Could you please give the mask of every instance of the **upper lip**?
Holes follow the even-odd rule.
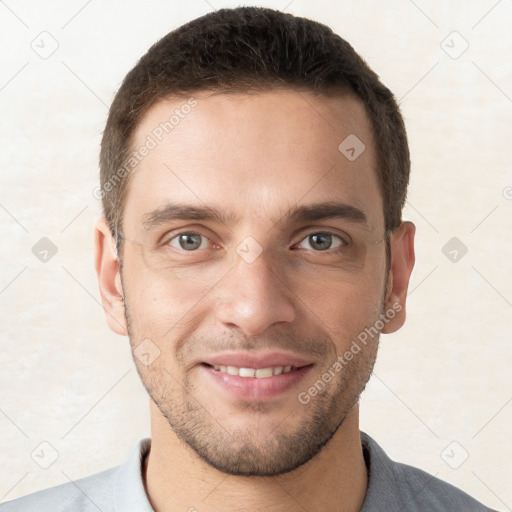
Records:
[[[213,366],[233,366],[241,368],[252,368],[254,369],[281,366],[292,366],[298,368],[312,364],[313,362],[297,355],[284,352],[277,352],[272,352],[257,353],[239,352],[219,353],[208,357],[203,362]]]

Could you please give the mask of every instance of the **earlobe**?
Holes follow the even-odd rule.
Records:
[[[390,241],[391,247],[391,262],[390,273],[388,277],[388,288],[386,300],[386,312],[394,311],[392,315],[388,314],[389,321],[384,326],[382,333],[387,334],[397,331],[405,322],[406,314],[406,299],[409,282],[415,261],[414,242],[415,226],[412,222],[406,221],[401,224],[393,233]]]
[[[95,228],[95,265],[103,307],[105,312],[108,325],[115,333],[122,335],[128,335],[126,323],[124,303],[124,293],[120,276],[118,261],[112,234],[105,218],[101,217],[97,222]]]

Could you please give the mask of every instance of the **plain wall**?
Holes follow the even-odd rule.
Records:
[[[406,121],[412,156],[412,175],[404,218],[415,222],[417,260],[410,286],[407,323],[399,332],[382,337],[377,366],[361,401],[361,428],[377,440],[393,459],[417,466],[455,485],[491,507],[511,511],[512,495],[510,484],[512,393],[510,384],[512,300],[512,183],[510,137],[512,114],[511,36],[512,2],[506,0],[437,2],[394,0],[388,2],[276,0],[256,3],[325,22],[350,42],[395,93]],[[106,326],[93,265],[93,227],[101,208],[92,191],[98,186],[98,150],[108,108],[124,75],[153,42],[184,22],[217,8],[239,4],[220,0],[164,1],[12,1],[0,4],[0,102],[1,106],[0,265],[1,350],[0,355],[0,502],[121,464],[138,438],[149,436],[149,401],[132,362],[128,339],[114,334]],[[42,237],[48,237],[59,251],[44,264],[31,251]],[[58,459],[46,470],[34,461],[43,441],[58,451]],[[455,236],[457,246],[444,246]]]

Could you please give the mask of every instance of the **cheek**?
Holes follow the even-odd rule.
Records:
[[[196,316],[203,306],[203,300],[216,281],[216,277],[203,272],[194,272],[177,269],[151,269],[139,259],[133,256],[126,258],[123,267],[123,278],[129,311],[132,330],[139,338],[143,336],[158,339],[170,336],[174,337],[179,334],[192,318]]]
[[[360,273],[352,275],[332,274],[327,278],[321,279],[304,279],[297,285],[296,293],[305,314],[315,323],[321,323],[324,327],[335,339],[344,340],[355,336],[378,318],[382,307],[382,298],[384,291],[384,265],[381,270],[377,263],[370,272]]]

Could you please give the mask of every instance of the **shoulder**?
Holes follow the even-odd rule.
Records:
[[[460,489],[444,481],[417,468],[405,464],[395,463],[395,467],[396,477],[402,490],[404,501],[411,504],[410,510],[434,510],[444,511],[446,510],[470,512],[488,512],[492,510],[482,504]]]
[[[489,508],[479,502],[463,491],[448,483],[418,468],[396,462],[390,459],[379,445],[369,436],[361,431],[361,440],[369,468],[369,483],[367,495],[362,511],[369,512],[376,510],[380,512],[395,510],[406,510],[410,512],[418,512],[427,510],[431,512],[441,511],[492,512]]]
[[[14,500],[0,504],[0,512],[57,512],[78,511],[89,512],[101,510],[105,512],[112,510],[112,494],[113,482],[118,466],[84,478],[32,493]]]
[[[134,444],[128,457],[122,464],[90,476],[32,493],[17,499],[0,504],[0,512],[99,512],[111,512],[115,510],[136,510],[140,512],[152,512],[144,487],[142,472],[142,463],[150,448],[150,437],[140,440]]]

